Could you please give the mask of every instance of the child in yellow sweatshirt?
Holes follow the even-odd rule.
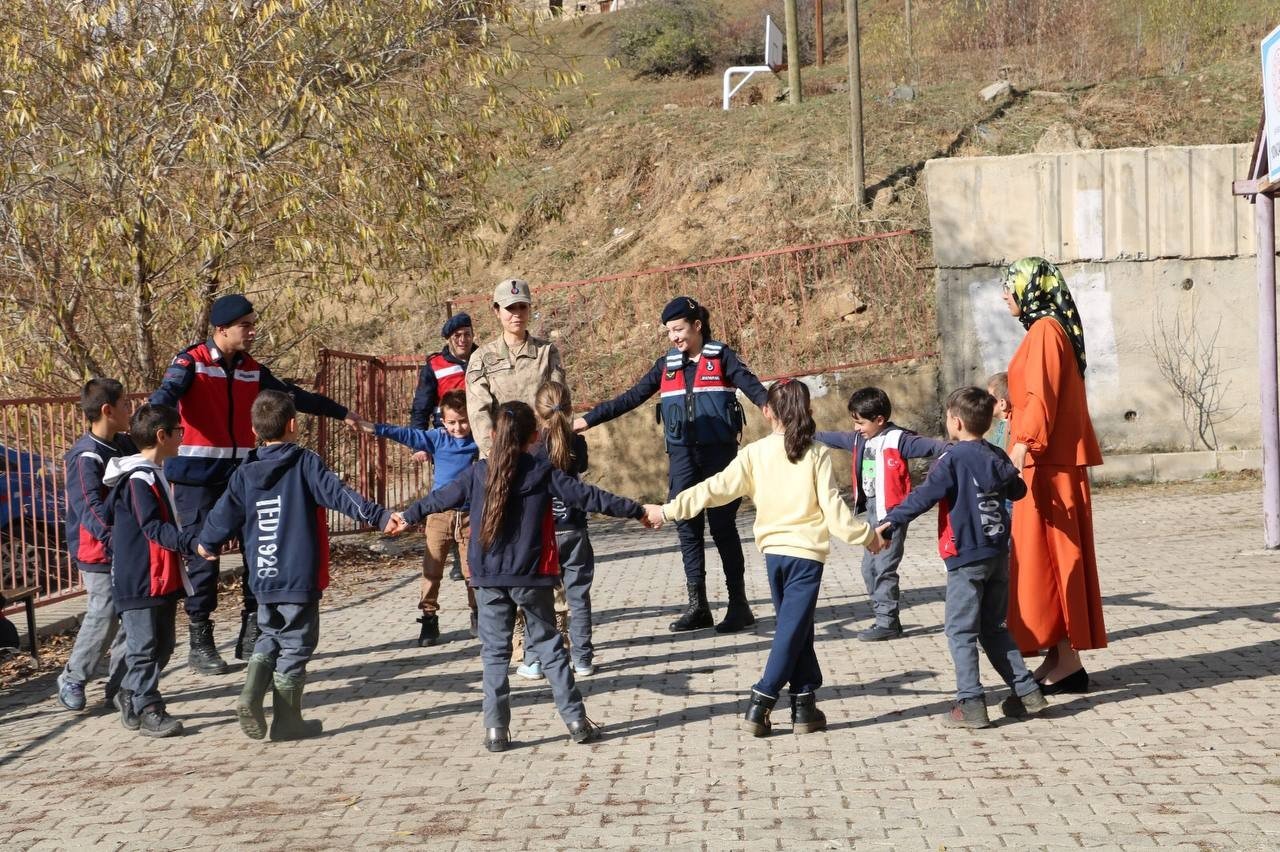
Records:
[[[789,686],[793,731],[800,734],[826,730],[826,715],[816,707],[815,694],[823,679],[814,648],[814,613],[831,534],[876,553],[882,545],[867,524],[855,520],[851,510],[841,497],[834,477],[828,448],[813,442],[815,431],[808,388],[800,381],[782,380],[771,387],[763,411],[773,433],[744,447],[723,471],[682,492],[658,510],[650,509],[650,522],[688,519],[703,511],[749,495],[756,506],[754,533],[757,545],[764,555],[776,617],[775,634],[763,676],[751,690],[751,700],[742,727],[759,738],[771,733],[770,714],[785,683]]]

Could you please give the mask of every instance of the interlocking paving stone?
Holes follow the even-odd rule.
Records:
[[[190,732],[180,739],[152,741],[124,731],[113,714],[74,716],[59,709],[49,677],[0,695],[0,839],[7,848],[284,849],[384,848],[479,849],[717,849],[1280,848],[1280,731],[1273,708],[1280,681],[1280,554],[1261,550],[1260,494],[1255,484],[1112,489],[1095,494],[1095,525],[1111,647],[1085,656],[1096,689],[1088,696],[1058,696],[1047,717],[1019,723],[999,718],[1003,693],[984,666],[995,728],[964,733],[943,728],[937,718],[949,701],[954,679],[941,626],[944,572],[934,550],[932,516],[913,524],[902,569],[905,638],[871,645],[853,639],[869,615],[854,548],[835,545],[819,603],[817,635],[826,684],[819,696],[831,730],[803,737],[792,735],[785,706],[775,714],[775,734],[757,741],[737,728],[745,693],[762,668],[774,624],[761,559],[750,540],[750,514],[740,516],[756,628],[737,635],[667,633],[684,588],[673,529],[653,533],[619,522],[594,522],[597,675],[580,681],[591,717],[605,726],[605,740],[585,747],[569,744],[545,683],[512,679],[514,749],[494,756],[482,747],[478,658],[455,587],[445,584],[441,621],[448,643],[424,650],[412,646],[416,579],[407,574],[367,593],[336,596],[323,609],[321,642],[307,693],[308,713],[325,721],[326,734],[315,741],[279,744],[244,739],[231,712],[241,676],[201,677],[188,670],[180,647],[162,689]],[[707,552],[712,595],[723,609],[723,583],[714,550]]]

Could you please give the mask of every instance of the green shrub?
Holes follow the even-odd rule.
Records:
[[[698,75],[709,71],[714,65],[716,32],[719,26],[718,7],[710,0],[652,0],[647,3],[620,12],[611,45],[611,55],[640,75],[657,77],[678,74]]]

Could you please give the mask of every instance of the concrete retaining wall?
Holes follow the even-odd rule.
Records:
[[[1061,265],[1082,313],[1090,365],[1087,378],[1091,412],[1104,452],[1207,450],[1188,427],[1182,400],[1161,371],[1157,353],[1168,341],[1200,339],[1220,373],[1223,390],[1216,448],[1226,450],[1258,447],[1259,435],[1255,257],[1252,206],[1230,195],[1231,180],[1245,173],[1249,146],[1202,146],[1185,148],[1134,149],[931,161],[925,168],[935,255],[943,388],[982,382],[989,373],[1004,369],[1024,333],[1020,324],[1008,315],[999,293],[1002,266],[1020,256],[1041,255]]]

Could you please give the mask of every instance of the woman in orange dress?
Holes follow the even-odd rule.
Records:
[[[1089,482],[1086,467],[1103,463],[1090,419],[1083,378],[1086,365],[1083,324],[1060,270],[1042,258],[1023,258],[1005,269],[1003,296],[1010,313],[1021,322],[1028,332],[1009,364],[1008,381],[1012,413],[1009,430],[1010,457],[1021,470],[1029,496],[1015,505],[1012,517],[1009,630],[1025,656],[1047,651],[1044,661],[1034,674],[1046,694],[1088,691],[1088,675],[1077,652],[1107,646],[1095,555]]]

